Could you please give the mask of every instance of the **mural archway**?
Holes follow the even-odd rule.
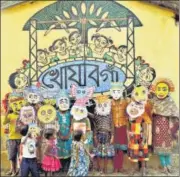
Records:
[[[23,28],[24,31],[29,31],[29,40],[30,44],[29,49],[29,61],[25,61],[24,67],[19,70],[20,73],[25,74],[28,78],[28,85],[29,85],[39,82],[43,88],[55,92],[61,89],[68,89],[72,83],[84,86],[88,86],[92,85],[96,86],[96,93],[109,91],[111,81],[119,81],[123,82],[128,94],[131,90],[134,84],[139,84],[149,86],[154,79],[156,74],[154,69],[149,66],[140,56],[138,57],[135,56],[135,27],[142,27],[142,24],[136,15],[128,9],[116,2],[108,1],[58,1],[40,10],[27,21]],[[38,48],[38,40],[39,42],[38,31],[44,30],[44,36],[47,36],[55,30],[65,31],[67,35],[57,39],[52,42],[52,44],[45,49]],[[114,29],[120,33],[125,29],[126,31],[126,43],[113,44],[113,39],[101,34],[101,29]],[[89,36],[89,30],[94,28],[95,32],[93,35]]]

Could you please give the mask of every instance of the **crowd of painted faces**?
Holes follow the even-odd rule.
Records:
[[[149,159],[148,151],[149,147],[153,147],[153,152],[158,155],[165,174],[171,173],[171,154],[173,150],[173,143],[177,138],[177,133],[179,129],[179,115],[178,110],[169,93],[174,91],[174,86],[171,80],[163,78],[155,81],[149,89],[139,85],[135,87],[131,94],[131,97],[124,97],[123,93],[125,89],[122,83],[111,83],[110,95],[98,95],[93,97],[94,87],[83,87],[72,84],[69,94],[62,90],[58,92],[55,98],[43,98],[39,87],[33,86],[26,89],[23,94],[13,92],[3,101],[6,113],[4,124],[9,125],[8,152],[12,167],[11,171],[7,174],[17,175],[16,164],[16,160],[20,144],[20,151],[19,155],[21,176],[26,177],[30,171],[33,176],[39,176],[40,169],[44,171],[47,176],[50,173],[61,171],[66,172],[68,176],[87,176],[91,164],[96,163],[96,168],[102,172],[106,173],[109,160],[113,161],[114,173],[121,172],[125,172],[123,164],[123,158],[126,153],[131,162],[136,162],[133,167],[138,164],[143,176],[145,175],[147,166],[146,163]],[[94,111],[88,111],[92,105],[96,106]],[[71,106],[70,101],[73,97],[76,100]],[[94,125],[93,132],[91,126]],[[39,167],[37,161],[41,164]]]

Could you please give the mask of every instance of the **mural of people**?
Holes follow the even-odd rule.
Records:
[[[171,97],[169,93],[174,91],[174,86],[171,80],[166,78],[159,78],[153,83],[152,88],[151,88],[154,94],[153,98],[151,100],[153,104],[153,145],[154,153],[156,153],[159,157],[164,173],[168,174],[172,172],[171,153],[172,155],[173,149],[173,141],[178,139],[177,132],[179,128],[179,111],[175,103]]]
[[[80,35],[79,31],[75,31],[71,33],[70,32],[69,39],[70,44],[69,51],[69,58],[72,58],[83,57],[84,55],[90,57],[92,56],[92,52],[91,49],[87,46],[85,46],[81,43],[83,42],[82,40],[81,33]]]
[[[70,161],[71,152],[72,138],[70,129],[71,127],[71,115],[69,110],[70,104],[69,96],[65,91],[61,90],[60,92],[61,93],[57,95],[56,101],[56,105],[59,109],[57,112],[57,117],[59,125],[58,138],[58,145],[59,149],[58,153],[59,157],[61,157],[62,168],[63,172],[67,172],[69,167]]]
[[[117,49],[114,45],[110,47],[109,48],[109,52],[106,52],[103,57],[105,60],[109,61],[113,61],[116,59],[114,58],[117,53]]]
[[[122,45],[118,47],[116,55],[114,56],[114,60],[118,63],[122,64],[122,65],[126,64],[126,59],[127,51],[127,47],[124,45]]]
[[[98,34],[94,34],[91,38],[91,40],[95,43],[91,44],[90,45],[91,50],[92,48],[93,53],[93,57],[99,58],[103,58],[105,53],[110,51],[109,50],[108,48],[113,44],[113,40],[109,38],[106,37],[106,36],[96,33]]]
[[[68,59],[69,57],[68,51],[67,48],[67,39],[66,37],[62,37],[62,38],[55,40],[49,48],[49,51],[55,54],[55,55],[52,59],[51,57],[51,62],[58,61],[64,59]]]
[[[47,50],[48,49],[38,49],[37,52],[37,56],[38,66],[42,67],[43,66],[47,65],[49,62],[49,57],[48,59],[49,53]]]
[[[127,139],[127,130],[128,120],[126,112],[126,108],[128,104],[131,101],[127,98],[123,99],[123,91],[125,90],[125,86],[124,88],[123,83],[118,82],[114,82],[112,83],[111,84],[111,88],[110,92],[112,97],[113,98],[111,107],[112,111],[112,115],[114,127],[114,141],[115,151],[115,155],[113,163],[114,167],[114,172],[117,173],[118,171],[123,172],[124,172],[123,165],[123,159],[124,155],[123,151],[126,151],[128,142]]]

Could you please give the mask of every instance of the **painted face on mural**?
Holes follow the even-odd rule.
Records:
[[[42,64],[43,65],[49,64],[48,63],[47,55],[48,53],[46,50],[38,49],[37,52],[37,58],[38,62]]]
[[[19,113],[20,109],[24,106],[25,106],[26,102],[23,98],[20,98],[20,101],[18,98],[14,98],[14,100],[13,98],[11,102],[10,100],[10,107],[13,111],[15,113]]]
[[[65,51],[67,47],[67,46],[66,42],[64,42],[60,40],[58,41],[54,44],[54,48],[53,46],[55,52],[60,52],[61,53]]]
[[[131,97],[137,102],[142,103],[146,103],[148,98],[148,89],[146,87],[142,86],[138,86],[137,87],[136,86],[132,92],[132,93]]]
[[[144,104],[140,104],[136,102],[132,101],[133,102],[129,103],[126,109],[126,111],[129,117],[130,121],[131,121],[137,118],[143,114],[145,110],[144,109]]]
[[[76,45],[80,43],[81,41],[81,36],[79,32],[75,31],[76,32],[72,32],[69,36],[69,41],[72,45]]]
[[[166,98],[168,96],[169,92],[169,88],[167,84],[165,83],[159,83],[156,85],[155,92],[155,96],[156,94],[157,98],[162,99]]]
[[[20,73],[20,74],[17,75],[15,79],[15,85],[18,87],[16,88],[22,89],[20,88],[25,88],[27,86],[28,82],[28,80],[26,76],[25,75]]]
[[[44,105],[40,107],[37,114],[38,116],[38,118],[41,122],[46,124],[51,122],[55,120],[56,116],[56,111],[54,107],[50,105]]]
[[[71,110],[71,114],[75,120],[80,120],[87,117],[88,113],[87,108],[86,107],[74,105]]]
[[[153,80],[155,76],[155,72],[154,69],[153,69],[149,67],[146,68],[140,71],[138,76],[139,78],[138,77],[140,84],[141,84],[147,87],[149,87],[149,86]]]
[[[35,111],[33,107],[31,106],[25,106],[21,108],[20,113],[20,119],[25,125],[29,125],[31,123],[35,122],[36,116],[35,115]]]
[[[108,40],[106,38],[102,37],[99,37],[94,40],[95,47],[100,48],[106,48],[108,45]]]

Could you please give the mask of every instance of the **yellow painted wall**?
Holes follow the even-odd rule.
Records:
[[[142,2],[132,1],[119,1],[119,3],[123,5],[133,12],[139,19],[142,22],[143,26],[135,29],[135,36],[136,56],[142,56],[144,60],[152,66],[156,71],[157,77],[166,77],[170,78],[174,82],[176,90],[172,95],[178,106],[179,104],[178,100],[179,96],[179,28],[175,24],[172,11]],[[41,9],[53,3],[53,1],[38,1],[31,4],[29,2],[25,3],[3,10],[1,14],[1,73],[1,98],[3,98],[6,93],[12,91],[8,83],[8,79],[9,75],[22,66],[22,60],[28,58],[29,54],[29,36],[28,31],[21,31],[24,25],[28,19]],[[66,35],[65,31],[60,33],[58,30],[53,30],[53,32],[46,37],[43,36],[45,32],[37,32],[40,39],[38,44],[38,48],[44,48],[49,46],[53,41],[61,36]],[[106,34],[106,36],[111,36],[114,40],[115,45],[119,45],[119,41],[125,44],[126,38],[125,31],[123,28],[121,33],[119,33],[113,29],[103,30],[102,29],[101,34]],[[90,29],[90,33],[94,33],[94,29]],[[118,34],[118,38],[116,37]]]
[[[149,63],[156,71],[157,77],[166,77],[171,78],[175,85],[176,91],[172,95],[178,105],[179,105],[178,101],[179,95],[178,91],[179,89],[179,29],[175,24],[173,17],[173,12],[157,6],[151,5],[148,3],[133,1],[119,1],[119,3],[123,5],[129,9],[139,18],[143,25],[143,27],[135,28],[135,36],[136,56],[142,56],[145,61]],[[1,84],[2,88],[1,93],[2,96],[11,90],[8,84],[8,78],[10,74],[14,72],[17,68],[21,67],[22,60],[28,58],[29,54],[29,38],[28,31],[22,31],[22,29],[27,20],[37,12],[48,5],[53,3],[53,1],[40,1],[30,4],[29,2],[25,3],[3,10],[2,9],[1,42],[1,58],[2,66],[1,71],[2,75]],[[41,39],[38,44],[38,47],[41,48],[48,47],[53,41],[61,36],[65,35],[65,31],[60,33],[58,30],[54,30],[51,34],[46,37],[43,36],[45,32],[38,32],[38,35]],[[118,33],[118,38],[116,37],[117,33],[114,29],[109,29],[108,32],[102,30],[101,33],[109,34],[114,39],[114,43],[118,45],[120,39],[125,42],[125,36],[126,38],[124,28],[121,33]],[[94,31],[93,28],[90,33]]]

